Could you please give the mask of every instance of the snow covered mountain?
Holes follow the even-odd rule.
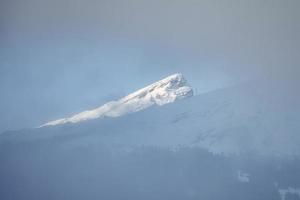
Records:
[[[58,199],[87,200],[106,199],[140,199],[151,200],[164,199],[187,200],[210,199],[214,200],[229,199],[259,200],[264,199],[284,200],[297,199],[300,188],[300,134],[300,96],[298,92],[299,80],[273,80],[255,81],[214,91],[189,98],[184,98],[192,95],[192,90],[181,75],[176,74],[127,96],[115,102],[116,107],[110,106],[105,113],[103,106],[93,112],[87,111],[88,115],[78,114],[80,121],[68,117],[59,123],[52,123],[40,128],[11,131],[0,134],[0,199]]]
[[[139,111],[147,108],[155,104],[160,106],[169,103],[176,101],[176,100],[188,97],[193,96],[193,90],[188,84],[186,80],[183,75],[178,73],[167,77],[146,87],[139,90],[124,97],[117,101],[112,101],[107,103],[100,107],[93,110],[88,110],[67,118],[60,119],[43,124],[41,127],[69,123],[75,123],[97,118],[108,117],[116,117],[124,115],[130,113]]]
[[[293,90],[287,91],[282,90],[274,86],[259,86],[253,83],[239,86],[230,87],[205,94],[195,96],[160,107],[153,107],[149,109],[129,115],[111,119],[91,121],[74,127],[69,126],[70,131],[70,135],[76,132],[81,132],[83,137],[85,138],[84,142],[77,141],[82,144],[86,143],[93,144],[96,136],[103,139],[100,139],[114,145],[130,145],[157,146],[174,149],[180,147],[199,147],[204,148],[216,154],[237,154],[253,152],[262,155],[273,155],[285,157],[289,155],[296,156],[300,156],[300,135],[298,134],[300,129],[300,119],[298,115],[300,111],[300,102],[293,93]],[[86,135],[89,131],[91,135]]]
[[[255,152],[261,155],[300,155],[300,137],[298,133],[300,129],[300,119],[298,114],[300,110],[300,100],[296,89],[297,84],[291,83],[285,85],[287,81],[278,81],[252,82],[186,98],[193,94],[192,89],[188,86],[186,81],[181,74],[175,74],[125,97],[117,101],[109,103],[95,110],[83,112],[71,117],[47,123],[41,129],[25,130],[22,135],[17,133],[5,134],[8,138],[16,136],[16,140],[26,140],[68,136],[73,137],[72,144],[81,145],[87,144],[91,145],[100,141],[113,145],[148,146],[157,146],[174,149],[179,146],[190,147],[201,147],[218,154],[235,154]],[[152,105],[166,105],[164,106],[152,106]],[[62,126],[49,126],[51,125],[64,125]],[[185,98],[180,101],[175,100]]]

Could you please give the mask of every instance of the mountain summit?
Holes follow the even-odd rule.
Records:
[[[76,123],[88,120],[93,119],[104,117],[116,117],[124,115],[130,113],[139,111],[147,108],[153,105],[159,105],[159,106],[176,101],[176,100],[188,97],[193,96],[193,90],[188,84],[186,80],[183,75],[178,73],[167,77],[146,87],[141,89],[122,98],[116,101],[112,101],[105,104],[95,109],[82,112],[70,117],[60,119],[46,123],[39,127],[58,125],[68,123]]]

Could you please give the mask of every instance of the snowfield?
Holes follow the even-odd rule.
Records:
[[[109,102],[100,107],[93,110],[85,111],[75,115],[68,118],[64,118],[52,121],[44,124],[39,127],[58,125],[68,123],[76,123],[92,119],[107,117],[118,117],[130,113],[136,112],[147,108],[155,104],[160,106],[166,104],[171,103],[179,99],[188,97],[193,96],[193,91],[182,74],[174,74],[164,79],[152,84],[133,93],[117,101]]]
[[[192,200],[207,199],[212,200],[229,199],[257,200],[266,199],[283,200],[299,199],[300,175],[300,101],[296,84],[287,84],[286,80],[273,82],[251,82],[194,96],[191,88],[181,74],[176,74],[135,92],[117,101],[110,102],[94,110],[83,112],[71,117],[48,123],[39,128],[10,131],[0,134],[0,199],[61,200],[71,199],[76,200],[85,199],[89,200],[108,199],[117,200],[126,199],[163,200],[167,199],[182,200]]]

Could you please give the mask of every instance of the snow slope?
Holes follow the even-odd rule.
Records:
[[[162,199],[187,200],[210,199],[214,200],[227,199],[257,200],[264,199],[290,199],[298,195],[300,167],[300,98],[297,81],[289,83],[284,82],[253,82],[187,98],[161,106],[151,106],[150,108],[117,117],[107,117],[83,121],[79,123],[67,123],[62,125],[7,132],[0,134],[0,199],[58,199],[87,200],[106,199],[139,199],[152,200]],[[133,99],[144,99],[143,92],[139,91],[125,98],[129,102]],[[147,96],[151,87],[143,90]]]
[[[218,90],[213,92],[195,96],[162,106],[152,106],[151,108],[114,118],[109,117],[90,120],[80,123],[71,123],[60,126],[49,126],[38,129],[28,130],[4,134],[0,141],[7,137],[13,140],[30,140],[54,138],[58,139],[66,137],[70,139],[62,142],[77,146],[84,145],[98,146],[99,142],[108,145],[143,146],[157,146],[175,149],[181,146],[190,147],[199,147],[207,149],[212,152],[225,154],[256,153],[266,155],[300,155],[300,115],[300,98],[297,92],[297,84],[269,83],[250,82],[251,83]],[[150,105],[167,103],[179,97],[173,94],[178,92],[178,83],[181,87],[180,75],[173,76],[167,81],[162,81],[143,89],[124,98],[119,101],[121,106],[103,113],[104,116],[117,116],[126,113],[140,110]],[[161,94],[167,94],[167,101],[161,102],[161,98],[153,97],[162,90]],[[62,122],[76,122],[75,117],[66,119]],[[169,82],[175,78],[175,86]],[[190,87],[182,86],[187,92]],[[180,97],[184,97],[188,93],[184,92]],[[165,93],[165,88],[169,91],[172,93]],[[170,86],[176,87],[173,91]],[[78,118],[82,120],[88,118]]]
[[[67,118],[63,118],[43,124],[41,127],[53,125],[58,125],[68,123],[75,123],[97,118],[108,117],[116,117],[124,115],[130,113],[139,111],[147,108],[155,104],[160,106],[165,104],[170,103],[183,98],[193,96],[193,91],[182,74],[175,74],[152,84],[148,86],[126,96],[117,101],[112,101],[107,103],[100,107],[93,110],[88,110]]]

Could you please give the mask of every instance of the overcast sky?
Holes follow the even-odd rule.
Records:
[[[137,89],[171,74],[179,72],[183,73],[198,94],[244,81],[264,77],[268,78],[280,75],[288,77],[299,73],[300,53],[300,0],[221,0],[217,1],[213,0],[91,0],[0,0],[0,132],[4,130],[36,126],[44,122],[98,106],[109,100],[116,99]]]

